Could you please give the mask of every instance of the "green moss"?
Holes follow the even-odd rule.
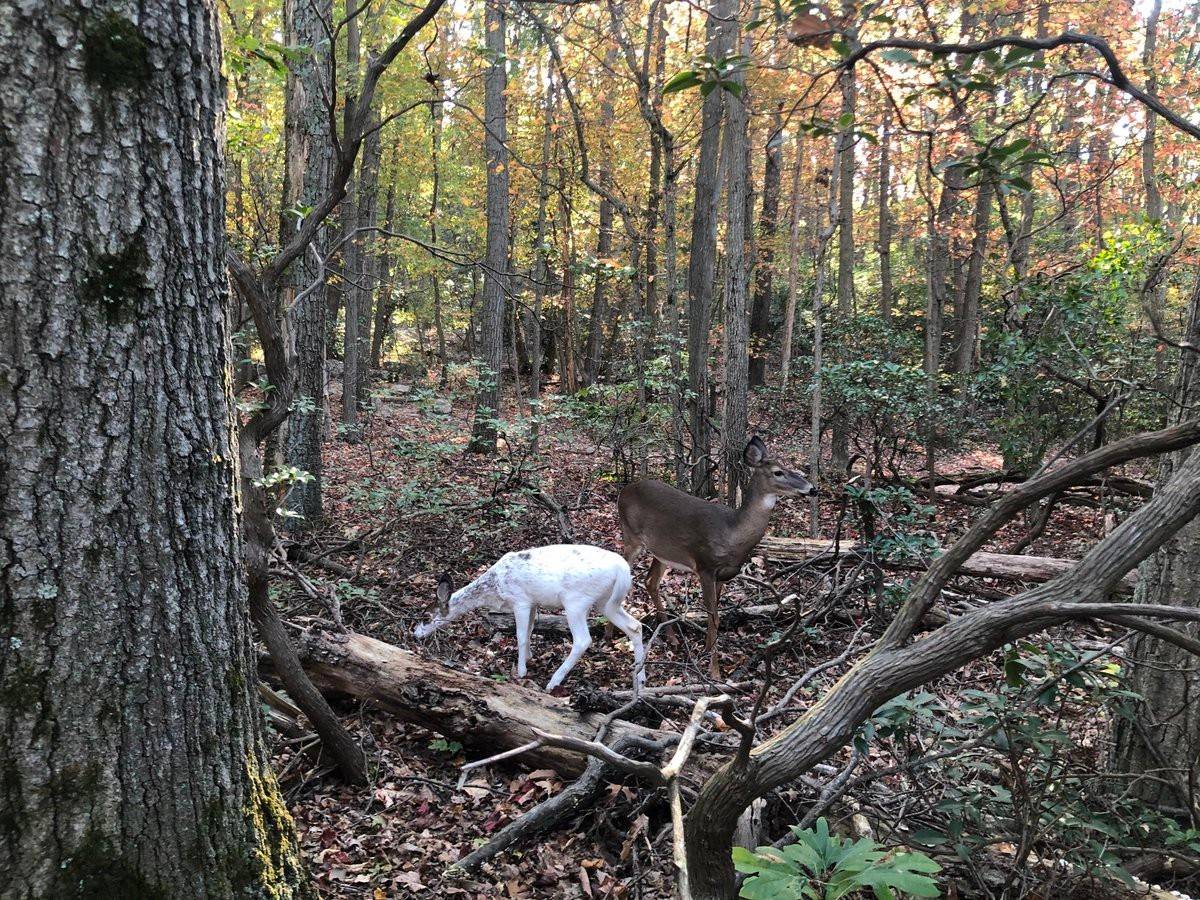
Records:
[[[60,886],[51,896],[76,900],[169,900],[170,896],[166,889],[149,881],[141,871],[124,857],[108,838],[93,830],[88,830],[62,870]]]
[[[231,860],[227,869],[233,889],[263,900],[293,900],[298,897],[312,896],[305,870],[299,856],[292,817],[283,801],[272,771],[260,763],[252,752],[247,758],[248,797],[244,809],[249,831],[248,838],[255,841],[254,845],[238,859]]]
[[[110,325],[125,324],[135,320],[146,304],[151,293],[145,279],[145,270],[148,264],[148,260],[143,240],[138,236],[117,254],[100,254],[94,256],[80,292],[84,301],[98,307]]]
[[[244,695],[246,688],[246,679],[239,667],[235,666],[226,671],[226,686],[229,691],[231,703],[236,707],[240,706],[244,701]]]
[[[85,74],[93,83],[112,90],[137,87],[149,79],[151,72],[147,42],[133,22],[113,11],[92,23],[86,30],[83,45]]]

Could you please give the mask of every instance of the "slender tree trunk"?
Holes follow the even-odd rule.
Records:
[[[431,82],[434,101],[430,106],[431,124],[431,157],[432,179],[429,224],[431,245],[437,246],[441,175],[440,167],[443,109],[443,86],[439,76]],[[439,373],[439,385],[445,385],[448,375],[448,358],[439,273],[435,271],[432,276],[432,295],[435,327],[438,349]]]
[[[478,453],[495,453],[502,358],[510,210],[506,110],[507,75],[505,6],[501,0],[488,0],[485,13],[487,50],[491,63],[485,78],[485,153],[487,169],[487,269],[484,274],[483,297],[484,310],[478,371],[479,384],[470,449]]]
[[[614,206],[608,199],[601,197],[599,204],[599,215],[596,254],[597,261],[593,297],[585,356],[584,386],[594,384],[600,374],[604,330],[608,315],[608,289],[610,280],[608,273],[613,247]],[[612,187],[611,167],[612,163],[608,134],[613,125],[614,109],[610,92],[605,92],[600,105],[599,124],[603,151],[597,173],[597,182],[608,189]],[[606,68],[611,71],[615,67],[617,48],[614,42],[609,44],[605,59]]]
[[[710,436],[708,417],[709,378],[708,363],[716,256],[716,235],[718,215],[720,144],[721,123],[725,90],[712,90],[702,104],[700,145],[697,157],[688,274],[688,347],[689,425],[692,443],[691,464],[691,489],[698,495],[706,494],[711,490],[709,474]],[[737,6],[734,0],[711,0],[708,30],[707,52],[714,59],[726,58],[733,47],[733,35],[729,24],[736,12]]]
[[[948,296],[948,275],[949,227],[958,193],[959,171],[957,167],[947,169],[936,213],[930,216],[927,266],[928,278],[924,343],[924,371],[927,387],[927,400],[931,409],[937,398],[943,327],[943,316]],[[935,463],[936,423],[931,419],[928,423],[926,438],[926,469],[929,476],[929,489],[932,497],[935,484],[934,473]]]
[[[746,214],[747,172],[744,164],[749,117],[744,91],[726,98],[725,149],[730,162],[727,178],[727,208],[728,222],[725,237],[725,330],[727,347],[724,376],[723,450],[726,499],[730,505],[737,505],[743,482],[741,460],[742,452],[747,440],[747,385],[749,368],[748,345],[746,248]],[[744,80],[740,74],[734,80],[744,86]]]
[[[374,311],[374,323],[371,334],[370,366],[377,369],[382,367],[382,353],[392,328],[392,317],[397,304],[394,284],[393,259],[390,242],[384,241],[382,245],[383,249],[378,255]],[[389,232],[394,231],[395,221],[395,190],[394,183],[389,183],[386,195],[383,227]],[[392,171],[395,172],[394,153]]]
[[[349,441],[358,441],[358,398],[361,364],[359,354],[361,343],[356,285],[361,278],[360,247],[360,236],[356,234],[359,222],[356,197],[359,193],[354,182],[347,185],[347,194],[340,204],[341,224],[343,287],[343,358],[342,413],[343,437]],[[350,17],[347,23],[347,79],[345,109],[347,118],[356,106],[358,73],[360,57],[360,35],[358,17]]]
[[[312,475],[311,482],[295,484],[287,499],[287,508],[299,516],[287,519],[289,527],[300,532],[322,521],[323,472],[322,445],[326,370],[327,303],[324,267],[313,262],[312,254],[292,265],[290,303],[319,280],[321,284],[291,309],[297,384],[297,402],[289,419],[286,440],[286,463]],[[290,186],[285,189],[285,208],[312,208],[328,190],[331,176],[332,155],[327,114],[323,103],[328,71],[321,52],[331,52],[324,27],[332,18],[332,0],[315,3],[287,0],[285,10],[289,44],[314,48],[289,71],[287,99],[287,178]],[[324,256],[324,247],[316,248]]]
[[[792,174],[790,202],[790,222],[788,264],[788,292],[784,319],[781,358],[781,389],[786,394],[789,380],[799,283],[801,222],[800,191],[804,158],[804,147],[798,135],[795,140],[796,144],[795,158]]]
[[[828,268],[827,258],[830,244],[839,222],[840,177],[836,166],[837,151],[835,142],[833,157],[835,165],[830,170],[829,190],[824,227],[819,227],[815,236],[815,273],[811,306],[814,325],[811,411],[810,424],[810,464],[809,477],[813,484],[819,484],[822,474],[821,453],[823,378],[824,326],[823,302]],[[819,500],[815,495],[810,498],[810,535],[815,538],[820,535]]]
[[[890,204],[891,165],[890,161],[891,143],[891,108],[889,103],[884,103],[881,125],[879,164],[877,248],[880,264],[880,315],[885,323],[891,324],[894,300],[891,257],[892,233],[892,222]]]
[[[987,251],[993,201],[995,191],[991,178],[986,178],[979,184],[974,213],[972,242],[960,312],[959,344],[957,348],[955,371],[963,375],[970,375],[976,367],[980,314],[980,303],[983,275],[983,267]]]
[[[856,107],[856,86],[854,68],[843,70],[840,78],[843,118],[849,117],[850,122],[839,133],[837,161],[840,196],[839,201],[837,296],[837,321],[840,328],[845,328],[854,312],[854,263],[855,253],[853,228],[855,160],[854,120]],[[841,415],[832,418],[832,469],[840,476],[848,475],[849,457],[847,426]]]
[[[116,9],[64,1],[39,9],[39,28],[0,28],[0,96],[5,97],[0,132],[0,337],[0,697],[0,897],[302,897],[306,878],[263,739],[241,557],[225,265],[223,138],[224,95],[217,16],[210,2],[146,0],[137,7],[137,23]],[[18,9],[8,3],[4,20],[20,22]]]
[[[358,363],[356,386],[356,400],[360,414],[368,407],[371,382],[370,361],[371,357],[373,310],[378,284],[378,237],[377,233],[379,182],[382,148],[378,113],[373,111],[368,127],[371,131],[363,143],[358,184],[358,227],[360,231],[358,252],[359,268],[358,284],[354,290],[356,315],[358,319],[356,356]]]
[[[1141,174],[1145,195],[1145,209],[1147,218],[1153,221],[1161,220],[1163,215],[1163,201],[1157,182],[1155,152],[1157,115],[1148,109],[1145,112],[1145,130],[1141,148]],[[1153,0],[1147,20],[1145,40],[1142,57],[1145,74],[1145,91],[1154,96],[1157,91],[1158,75],[1155,63],[1158,25],[1162,7],[1162,0]]]
[[[755,291],[750,326],[752,345],[749,379],[750,387],[764,386],[770,334],[770,316],[774,283],[775,247],[781,176],[782,119],[783,101],[778,101],[767,142],[758,238],[758,258],[755,274]]]
[[[540,426],[540,401],[542,369],[542,340],[541,321],[543,305],[550,276],[548,260],[548,208],[550,188],[549,178],[554,124],[554,83],[550,77],[546,77],[543,99],[543,125],[537,217],[534,236],[533,308],[526,313],[527,342],[530,349],[530,441],[535,452],[538,445]]]

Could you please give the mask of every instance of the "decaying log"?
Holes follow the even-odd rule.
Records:
[[[1046,582],[1066,573],[1077,564],[1078,560],[1039,556],[1015,555],[978,551],[969,557],[959,569],[957,574],[1019,582]],[[830,540],[766,536],[755,551],[772,559],[783,561],[807,561],[820,555],[833,552],[834,546]],[[885,561],[881,563],[884,567],[902,570],[925,570],[928,564],[914,561]],[[838,549],[843,553],[865,553],[867,548],[845,540]],[[1137,577],[1132,573],[1123,580],[1122,587],[1131,592]]]
[[[487,678],[456,670],[403,649],[359,634],[309,631],[301,638],[298,649],[305,671],[322,692],[368,701],[402,720],[457,739],[468,751],[489,754],[518,747],[537,739],[536,730],[592,741],[602,716],[596,713],[577,713],[567,699],[554,697],[537,689],[509,682],[499,683]],[[548,766],[570,777],[583,773],[588,757],[579,751],[543,745],[522,756],[522,761],[535,766]],[[622,720],[615,720],[607,731],[612,741],[628,734],[656,741],[666,734]]]

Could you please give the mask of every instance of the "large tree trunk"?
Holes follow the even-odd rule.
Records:
[[[304,892],[304,871],[263,744],[241,562],[224,266],[223,87],[216,14],[208,2],[147,2],[138,6],[138,23],[114,10],[100,15],[91,4],[62,2],[40,9],[40,28],[2,29],[0,156],[0,548],[0,893],[4,897],[298,897]]]
[[[297,402],[289,418],[286,439],[286,463],[311,474],[312,481],[295,484],[287,500],[288,508],[300,517],[287,519],[294,530],[307,529],[322,519],[322,442],[325,396],[326,310],[325,272],[307,256],[292,266],[290,302],[319,280],[320,286],[312,290],[292,310],[295,362],[297,373]],[[329,188],[332,160],[328,117],[323,103],[327,69],[319,48],[329,49],[324,26],[332,18],[332,2],[307,3],[302,0],[287,0],[284,5],[288,44],[314,48],[289,70],[287,86],[287,177],[289,184],[285,189],[285,208],[313,207]]]
[[[691,488],[695,494],[706,494],[710,490],[708,462],[710,443],[708,412],[709,377],[708,362],[716,256],[716,236],[718,215],[720,136],[725,90],[713,90],[703,99],[700,144],[697,157],[688,272],[688,344],[689,426],[691,433]],[[731,52],[733,37],[730,22],[738,9],[734,0],[711,0],[711,14],[707,23],[707,52],[714,59],[722,59]]]
[[[1179,648],[1154,637],[1139,635],[1133,643],[1128,688],[1144,697],[1144,704],[1136,704],[1133,720],[1120,717],[1115,719],[1115,747],[1114,766],[1119,772],[1147,776],[1127,784],[1130,794],[1152,805],[1163,804],[1193,810],[1198,806],[1195,791],[1200,764],[1200,677],[1195,660]],[[1135,600],[1145,603],[1195,607],[1200,601],[1200,520],[1195,520],[1179,531],[1177,535],[1141,567]],[[1200,362],[1194,352],[1185,350],[1181,354],[1173,421],[1178,423],[1196,415],[1200,405]],[[1200,280],[1193,291],[1187,339],[1193,346],[1200,342]],[[1163,458],[1160,483],[1165,485],[1195,450],[1190,448]]]
[[[775,239],[777,224],[781,177],[781,164],[783,133],[782,113],[784,101],[778,101],[767,142],[758,238],[758,258],[755,273],[755,291],[752,308],[750,328],[752,343],[750,360],[749,387],[759,387],[765,384],[767,351],[770,334],[770,318],[774,280]]]
[[[497,436],[496,420],[499,413],[499,390],[501,374],[505,303],[504,282],[508,253],[510,208],[506,113],[507,63],[505,55],[506,19],[504,5],[500,0],[487,0],[485,45],[491,62],[485,77],[485,152],[487,171],[487,250],[483,289],[483,312],[476,406],[470,449],[478,453],[494,453]]]

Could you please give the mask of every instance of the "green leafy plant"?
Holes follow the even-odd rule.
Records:
[[[741,848],[734,848],[733,857],[736,869],[749,875],[739,895],[748,900],[835,900],[869,889],[878,900],[893,900],[902,896],[937,897],[941,893],[931,875],[940,871],[941,866],[923,853],[881,848],[871,839],[850,840],[830,833],[827,820],[820,818],[815,829],[792,828],[797,843],[782,848],[760,847],[754,852]]]

